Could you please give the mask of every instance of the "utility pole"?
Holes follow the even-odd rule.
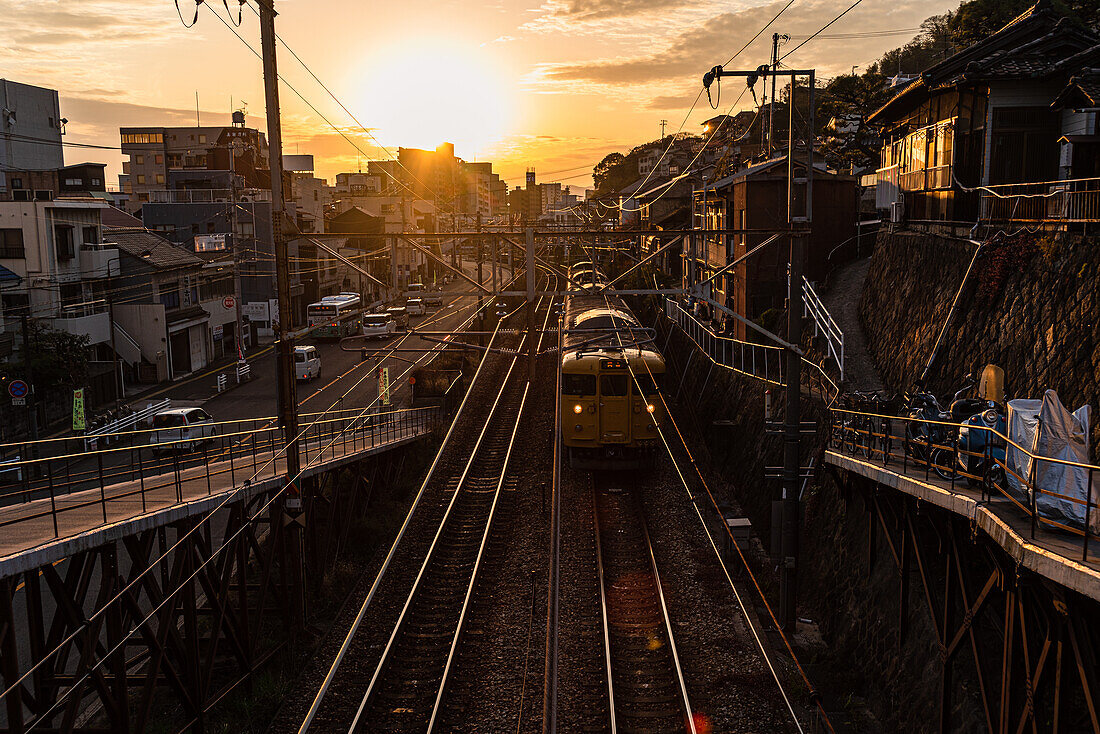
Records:
[[[801,355],[789,348],[786,354],[784,444],[784,458],[782,474],[782,508],[780,582],[780,621],[787,632],[794,632],[797,620],[797,579],[799,548],[801,462],[800,451],[801,417]],[[808,96],[807,128],[804,143],[807,149],[806,173],[803,181],[796,180],[794,167],[795,145],[795,113],[796,77],[792,72],[789,98],[788,161],[788,227],[791,231],[790,246],[787,341],[796,346],[800,345],[802,328],[802,295],[804,232],[812,225],[812,200],[815,72],[811,69],[808,74]],[[800,216],[794,213],[795,189],[797,185],[805,185],[805,212]],[[793,232],[796,224],[801,227],[798,235]]]
[[[305,624],[304,522],[301,492],[295,369],[293,360],[292,313],[288,249],[284,224],[285,220],[280,109],[277,68],[274,0],[258,0],[260,22],[268,133],[273,245],[275,257],[279,319],[277,350],[280,419],[287,442],[286,459],[288,485],[284,505],[288,535],[287,544],[291,557],[290,568],[292,595],[290,607],[293,624],[300,629]]]
[[[770,159],[773,148],[774,134],[774,111],[776,95],[776,69],[778,62],[778,53],[780,38],[780,34],[773,32],[772,43],[771,64],[769,68],[771,79],[771,94],[768,115],[768,125],[767,146],[768,156]],[[793,88],[793,75],[792,77],[792,90]]]
[[[666,127],[668,123],[668,119],[660,119],[661,135],[661,139],[665,138],[666,131]]]
[[[114,377],[113,381],[114,385],[115,409],[117,414],[120,408],[125,386],[121,383],[122,377],[118,352],[116,344],[116,332],[113,305],[113,295],[111,271],[111,261],[119,262],[118,258],[110,258],[107,263],[106,286],[107,290],[106,294],[108,306],[108,315],[110,324],[110,341],[113,358]]]
[[[29,317],[25,310],[21,317],[21,326],[23,345],[24,378],[29,386],[29,393],[27,397],[27,406],[29,411],[31,440],[36,443],[39,437],[38,428],[36,398],[30,363],[30,354],[31,348],[29,336]],[[32,458],[38,458],[38,451],[37,442],[32,448]]]

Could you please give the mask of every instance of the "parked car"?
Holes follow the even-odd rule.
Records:
[[[425,315],[425,308],[424,299],[417,297],[407,299],[405,307],[409,316],[412,317],[417,317]]]
[[[424,284],[418,282],[407,284],[406,297],[413,298],[421,296],[425,290]]]
[[[392,306],[386,309],[386,313],[392,317],[395,323],[397,331],[407,331],[409,318],[408,312],[405,306]]]
[[[432,308],[442,308],[444,304],[443,292],[439,289],[433,289],[424,294],[423,299],[426,306]]]
[[[315,346],[305,346],[295,346],[294,352],[295,374],[297,380],[302,381],[307,381],[321,377],[321,360]]]
[[[212,417],[203,408],[176,408],[162,411],[154,416],[152,422],[153,431],[150,435],[149,443],[154,446],[154,454],[170,451],[190,451],[211,440],[217,435],[217,428]]]
[[[396,332],[397,328],[397,324],[392,315],[387,312],[377,313],[368,314],[363,317],[362,335],[367,338],[375,338],[386,339]]]

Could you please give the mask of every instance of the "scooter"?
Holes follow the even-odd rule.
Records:
[[[951,480],[956,476],[953,453],[954,430],[943,423],[962,423],[984,407],[983,401],[962,397],[977,384],[977,379],[971,373],[961,388],[954,394],[948,410],[944,410],[932,392],[920,390],[906,394],[907,417],[911,419],[906,424],[907,451],[919,461],[930,462],[935,473],[942,479]]]
[[[977,486],[988,475],[989,480],[1003,487],[1005,478],[1003,469],[1006,459],[1006,442],[1000,437],[1006,434],[1006,418],[1004,412],[995,401],[990,400],[985,403],[986,409],[966,420],[959,429],[958,447],[958,466],[970,486]]]

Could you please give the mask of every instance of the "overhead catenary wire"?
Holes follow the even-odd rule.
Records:
[[[838,21],[848,13],[860,4],[864,0],[855,0],[852,4],[819,29],[793,48],[788,51],[777,60],[780,62],[787,58],[804,46]]]

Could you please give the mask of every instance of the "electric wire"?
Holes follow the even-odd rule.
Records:
[[[778,59],[780,62],[787,58],[797,51],[838,21],[848,13],[860,4],[864,0],[856,0],[852,4],[819,29],[819,30],[812,34],[792,49],[786,52],[783,56]]]

